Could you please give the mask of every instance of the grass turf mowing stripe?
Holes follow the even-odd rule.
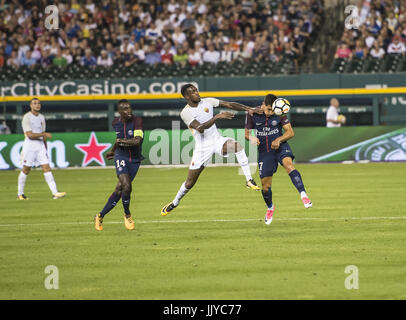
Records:
[[[279,218],[278,221],[315,221],[326,222],[330,221],[355,220],[397,220],[406,219],[406,216],[400,216],[398,217],[353,217],[331,218],[313,218],[309,217],[305,218]],[[202,220],[168,220],[164,221],[156,220],[149,220],[139,221],[135,218],[134,221],[139,224],[160,223],[198,223],[233,222],[242,222],[259,221],[263,220],[260,218],[254,218],[250,219],[224,219]],[[37,226],[67,225],[90,225],[95,222],[63,222],[61,223],[50,223],[28,224],[4,224],[0,225],[0,227],[11,227],[30,226],[28,227]],[[122,224],[122,221],[110,221],[108,222],[103,222],[103,224]]]

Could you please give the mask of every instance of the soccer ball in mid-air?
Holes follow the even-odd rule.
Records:
[[[290,109],[290,103],[287,99],[283,98],[278,98],[273,102],[272,106],[272,110],[274,113],[274,114],[279,116],[284,115],[288,113]]]

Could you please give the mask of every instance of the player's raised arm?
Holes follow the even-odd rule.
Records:
[[[219,107],[228,108],[237,111],[246,111],[251,115],[255,113],[260,114],[264,113],[263,112],[263,111],[260,107],[252,108],[236,102],[221,101],[220,99]]]
[[[196,120],[193,120],[189,125],[189,127],[196,130],[201,133],[203,133],[205,129],[207,129],[211,127],[215,122],[216,120],[221,119],[230,119],[234,118],[235,115],[233,113],[229,112],[222,112],[216,115],[211,119],[206,122],[202,123]]]
[[[250,141],[251,144],[255,145],[259,145],[260,143],[259,139],[256,137],[251,135],[252,130],[254,129],[253,124],[253,119],[252,115],[248,114],[246,115],[245,128],[245,139],[249,141]]]

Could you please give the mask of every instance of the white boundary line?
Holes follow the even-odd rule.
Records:
[[[223,219],[201,220],[159,220],[140,220],[134,219],[136,224],[148,224],[171,223],[205,223],[228,222],[242,222],[261,221],[262,223],[263,218],[252,218],[250,219]],[[359,220],[399,220],[406,219],[406,216],[400,216],[398,217],[352,217],[330,218],[305,217],[301,218],[279,218],[276,220],[283,221],[322,221],[326,222],[331,221]],[[69,225],[90,225],[95,222],[62,222],[60,223],[50,223],[16,224],[0,224],[0,228],[12,227],[37,226],[46,226]],[[104,224],[121,224],[124,222],[113,221],[108,222],[104,222]]]

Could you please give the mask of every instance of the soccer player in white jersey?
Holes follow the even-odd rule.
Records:
[[[161,215],[165,216],[179,205],[180,201],[195,184],[200,174],[211,159],[214,153],[226,157],[231,153],[235,153],[238,161],[246,178],[246,187],[259,191],[260,189],[251,176],[248,159],[242,146],[232,138],[224,137],[220,135],[215,124],[216,120],[221,119],[232,119],[235,115],[230,112],[224,112],[214,115],[214,107],[227,108],[238,111],[246,111],[251,114],[264,112],[259,108],[251,108],[235,102],[229,102],[223,101],[213,98],[201,98],[197,89],[193,84],[186,84],[181,88],[181,92],[188,104],[184,108],[181,113],[181,117],[187,126],[192,130],[195,142],[195,147],[189,170],[187,179],[181,186],[174,200],[162,208]]]
[[[49,139],[53,136],[45,130],[45,120],[44,115],[40,114],[41,106],[40,100],[36,98],[33,98],[30,103],[31,111],[25,114],[22,120],[22,125],[25,137],[21,155],[22,159],[23,167],[18,177],[18,191],[17,200],[28,200],[24,193],[24,189],[27,177],[31,169],[36,163],[40,164],[44,173],[44,177],[52,193],[54,199],[61,198],[67,194],[64,192],[58,192],[57,188],[49,163],[47,148],[47,138]]]

